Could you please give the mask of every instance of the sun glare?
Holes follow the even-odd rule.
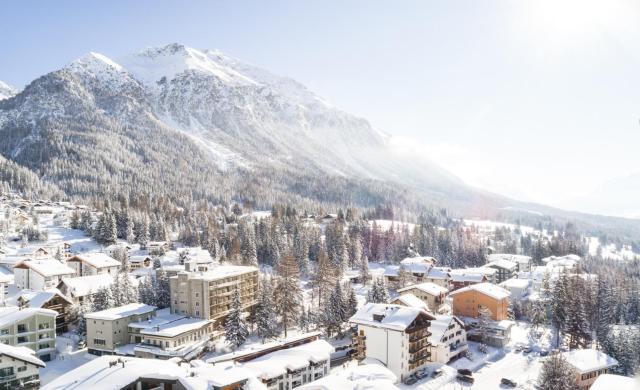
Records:
[[[623,0],[534,0],[517,3],[523,6],[521,17],[516,20],[519,28],[524,28],[538,40],[549,46],[563,47],[584,44],[609,34],[621,33],[633,27],[634,19],[637,15],[637,7],[634,2]]]

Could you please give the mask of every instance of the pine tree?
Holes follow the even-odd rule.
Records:
[[[141,245],[141,248],[145,248],[150,239],[149,230],[149,222],[148,217],[144,216],[141,221],[135,224],[136,238],[136,242]]]
[[[313,282],[314,286],[317,290],[318,302],[318,307],[322,307],[322,300],[326,298],[335,279],[335,274],[328,257],[322,249],[319,254],[316,270]]]
[[[577,386],[575,382],[576,374],[573,368],[564,358],[561,354],[555,354],[544,360],[538,379],[537,390],[577,390]]]
[[[367,256],[364,256],[360,264],[360,276],[361,282],[364,286],[368,283],[371,278],[369,270],[369,264]]]
[[[76,333],[82,337],[86,336],[87,328],[86,329],[87,323],[85,318],[85,314],[90,313],[94,311],[94,303],[91,295],[87,295],[84,299],[82,303],[78,305],[74,305],[73,314],[77,321],[76,326]]]
[[[236,286],[232,296],[231,311],[227,317],[225,323],[225,334],[227,342],[232,346],[236,348],[243,344],[246,340],[248,336],[248,331],[245,323],[242,317],[242,308],[239,290]]]
[[[389,303],[389,294],[386,285],[382,279],[378,278],[374,282],[367,296],[367,302],[374,303]]]
[[[113,296],[112,291],[110,287],[102,287],[97,290],[93,297],[91,312],[95,312],[109,309],[116,306],[116,302]]]
[[[487,340],[486,339],[489,334],[490,330],[490,325],[492,322],[492,312],[488,308],[484,306],[480,306],[478,310],[478,318],[477,331],[481,338],[483,344],[486,344]]]
[[[277,269],[277,287],[275,296],[276,310],[282,320],[282,324],[284,331],[284,336],[287,337],[287,330],[289,326],[296,322],[299,309],[302,303],[302,292],[299,283],[299,268],[294,256],[290,254],[283,257],[279,262]]]
[[[156,282],[156,294],[155,292],[157,307],[160,309],[170,307],[171,303],[170,286],[170,282],[168,277],[165,271],[159,271]]]
[[[264,279],[260,282],[259,299],[256,311],[256,331],[263,343],[267,340],[277,338],[280,334],[277,321],[277,316],[273,299],[274,293],[270,280]]]
[[[349,285],[348,293],[346,301],[346,306],[345,310],[346,316],[345,320],[347,320],[353,316],[357,311],[358,307],[358,303],[356,294],[353,288]]]
[[[142,303],[153,306],[158,306],[157,303],[156,293],[157,291],[154,280],[149,276],[145,276],[142,280],[139,285],[138,289],[139,295],[139,301]]]
[[[539,327],[546,323],[546,310],[544,304],[539,300],[532,302],[530,316],[531,328],[537,331]]]

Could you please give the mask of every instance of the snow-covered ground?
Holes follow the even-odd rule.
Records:
[[[605,246],[602,246],[599,239],[596,237],[588,237],[589,250],[589,254],[593,256],[597,255],[599,250],[602,257],[604,258],[621,261],[626,261],[635,259],[640,257],[640,254],[634,252],[629,245],[623,245],[621,249],[618,249],[615,244],[609,244]]]
[[[46,367],[40,369],[40,376],[41,384],[44,385],[52,381],[62,375],[96,358],[96,356],[88,354],[86,348],[78,350],[76,346],[76,342],[73,335],[67,334],[65,336],[56,336],[56,348],[59,352],[53,361],[46,362]]]

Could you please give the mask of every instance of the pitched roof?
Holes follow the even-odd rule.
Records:
[[[489,263],[498,260],[502,260],[502,259],[518,263],[528,263],[532,260],[530,256],[523,255],[507,254],[492,254],[488,256]]]
[[[514,262],[509,260],[503,259],[500,259],[496,260],[486,264],[485,267],[493,267],[510,270],[515,270],[517,267],[517,263]]]
[[[35,315],[41,315],[57,317],[58,313],[52,310],[39,308],[29,308],[7,307],[2,307],[0,310],[0,328],[31,317]]]
[[[26,307],[35,308],[41,308],[48,302],[55,297],[58,296],[64,300],[71,304],[72,303],[61,291],[56,288],[52,289],[49,289],[45,291],[25,291],[17,298],[26,303]]]
[[[477,292],[499,300],[510,297],[510,292],[505,289],[490,283],[478,283],[460,289],[452,292],[450,295],[455,295],[466,292],[471,291],[475,291]]]
[[[460,282],[458,283],[467,282],[480,283],[484,281],[486,281],[486,275],[479,273],[455,273],[457,274],[452,273],[451,276],[451,281],[454,282]]]
[[[85,315],[85,319],[111,320],[115,320],[128,317],[128,316],[146,314],[155,311],[157,307],[139,303],[132,303],[129,304],[113,308],[97,312],[89,313]]]
[[[70,261],[75,261],[79,260],[92,266],[96,268],[103,268],[120,266],[122,264],[120,262],[109,256],[104,253],[94,252],[92,253],[85,253],[76,255],[67,260]]]
[[[38,260],[33,260],[29,259],[21,262],[17,264],[15,268],[28,268],[41,275],[45,277],[63,275],[70,275],[75,273],[75,271],[66,265],[54,259]]]
[[[427,310],[427,304],[423,301],[411,293],[406,293],[399,296],[393,300],[393,304],[398,301],[401,303],[396,303],[401,305],[415,308]]]
[[[35,355],[35,351],[29,348],[25,347],[19,347],[11,346],[6,344],[0,343],[0,355],[9,356],[18,360],[33,364],[39,367],[45,367],[45,363],[39,359]]]
[[[423,315],[433,318],[433,316],[424,310],[411,307],[389,304],[385,304],[367,303],[352,316],[349,321],[353,323],[402,331],[409,327],[418,316]],[[374,319],[374,316],[381,316],[380,321]]]
[[[100,288],[110,286],[113,282],[113,276],[109,274],[100,274],[96,275],[92,275],[72,278],[64,278],[61,284],[68,286],[67,294],[68,294],[74,297],[82,297],[97,292]]]
[[[399,292],[409,291],[415,289],[417,289],[426,293],[434,296],[438,296],[442,294],[446,294],[448,291],[448,289],[430,282],[427,282],[413,285],[397,290]]]
[[[592,349],[581,349],[562,353],[567,362],[570,364],[581,373],[584,373],[606,368],[617,366],[618,364],[617,360],[602,352]]]
[[[441,343],[443,337],[447,330],[449,326],[452,322],[457,322],[462,329],[463,327],[462,322],[454,316],[446,315],[436,315],[434,320],[432,320],[428,330],[431,334],[428,338],[429,342],[434,345]]]
[[[505,282],[500,283],[500,286],[507,288],[528,288],[531,283],[532,282],[528,279],[524,279],[513,278],[503,281]]]

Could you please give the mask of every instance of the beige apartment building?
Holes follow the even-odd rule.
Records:
[[[129,344],[130,338],[128,328],[129,324],[136,322],[147,321],[155,317],[156,307],[138,303],[134,303],[126,305],[84,315],[85,316],[87,327],[87,342],[88,352],[95,355],[114,354],[116,348]]]
[[[56,320],[58,313],[52,310],[39,308],[28,308],[6,307],[0,309],[0,344],[5,344],[18,347],[25,347],[33,350],[39,359],[45,361],[50,361],[55,356]]]
[[[235,289],[239,289],[243,309],[247,310],[257,304],[258,282],[258,268],[246,266],[218,266],[207,272],[179,272],[178,275],[170,278],[171,304],[171,313],[214,320],[214,329],[221,325],[222,321],[231,310],[232,296]]]

